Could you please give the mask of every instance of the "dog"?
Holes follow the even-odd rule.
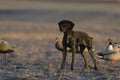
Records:
[[[80,48],[80,52],[84,60],[85,64],[84,69],[87,70],[88,68],[88,63],[86,57],[84,53],[85,48],[87,48],[90,55],[94,63],[94,69],[97,70],[96,61],[94,54],[93,48],[92,45],[92,39],[94,39],[87,34],[88,33],[77,31],[73,31],[73,28],[75,24],[71,21],[67,20],[63,20],[58,23],[59,29],[60,31],[64,33],[63,40],[62,39],[63,51],[63,57],[62,62],[61,69],[64,69],[66,59],[67,53],[67,47],[73,48],[72,49],[72,60],[70,69],[73,70],[74,70],[74,66],[73,68],[74,65],[75,53],[78,48]]]

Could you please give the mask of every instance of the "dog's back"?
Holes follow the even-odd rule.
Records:
[[[72,31],[72,34],[69,34],[73,36],[71,37],[75,39],[77,44],[79,45],[83,44],[83,45],[92,47],[92,39],[94,39],[87,34],[88,33],[77,31]]]

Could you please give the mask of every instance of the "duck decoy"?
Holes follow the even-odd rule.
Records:
[[[119,47],[118,47],[113,44],[113,41],[111,39],[108,39],[108,43],[104,51],[102,51],[97,53],[98,56],[97,57],[98,57],[105,60],[108,60],[111,61],[111,63],[114,65],[115,64],[115,61],[120,60],[120,51],[119,50],[117,50]],[[113,46],[114,45],[114,46]]]
[[[62,42],[60,39],[61,38],[56,37],[55,42],[55,48],[61,51],[63,51],[63,47]],[[71,50],[68,46],[67,49],[68,52],[71,51]]]
[[[7,41],[3,40],[0,40],[0,53],[4,54],[5,64],[6,66],[7,54],[14,52],[15,48],[15,47],[10,46],[10,45]]]

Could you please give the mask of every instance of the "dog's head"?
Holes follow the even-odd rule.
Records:
[[[61,32],[67,32],[69,29],[71,31],[73,28],[75,24],[71,21],[67,20],[63,20],[59,22],[58,25]]]

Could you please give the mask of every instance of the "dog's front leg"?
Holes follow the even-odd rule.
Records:
[[[72,46],[72,59],[71,66],[71,70],[75,69],[74,68],[74,62],[76,49],[75,43],[73,43]]]
[[[63,58],[62,62],[61,69],[64,69],[66,59],[67,53],[67,47],[64,47],[63,52]]]

